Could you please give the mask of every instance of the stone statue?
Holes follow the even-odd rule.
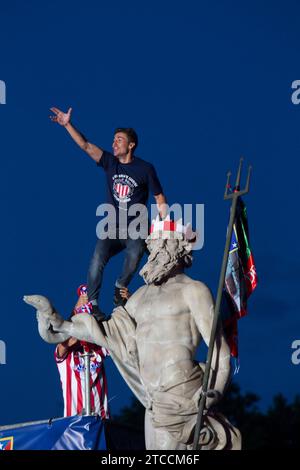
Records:
[[[146,241],[150,253],[147,262],[140,272],[146,284],[139,289],[130,297],[125,306],[115,308],[110,319],[99,324],[91,315],[84,313],[73,317],[71,321],[64,321],[46,298],[38,295],[24,296],[24,301],[37,309],[37,314],[39,333],[44,340],[51,343],[59,343],[72,336],[107,348],[124,379],[140,401],[145,407],[145,432],[146,448],[150,450],[179,450],[192,449],[194,432],[205,365],[194,360],[196,350],[202,338],[208,346],[213,319],[214,303],[210,291],[203,283],[192,279],[184,273],[184,268],[192,264],[192,243],[190,230],[179,222],[172,224],[156,220]],[[222,396],[229,379],[230,369],[230,352],[226,341],[220,329],[216,337],[210,377],[210,389],[206,403],[204,427],[200,435],[200,441],[203,449],[241,449],[241,434],[220,414],[214,412],[212,407]]]

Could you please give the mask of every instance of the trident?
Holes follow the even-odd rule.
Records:
[[[248,174],[245,189],[240,190],[240,182],[243,159],[241,157],[239,164],[235,187],[232,193],[230,190],[230,180],[231,172],[227,172],[227,179],[224,196],[224,200],[232,200],[230,212],[230,218],[228,226],[221,270],[220,274],[216,301],[215,305],[213,323],[210,338],[207,358],[200,397],[198,415],[195,430],[193,446],[193,450],[201,450],[201,445],[199,442],[200,432],[202,427],[204,411],[207,397],[209,398],[214,396],[212,392],[208,391],[208,385],[214,347],[215,339],[219,321],[220,311],[220,307],[226,271],[234,221],[238,197],[239,197],[249,192],[249,185],[252,168],[250,165],[248,168]]]

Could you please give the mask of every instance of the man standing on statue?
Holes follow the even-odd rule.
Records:
[[[104,268],[110,258],[125,249],[125,258],[122,271],[115,284],[114,306],[125,305],[127,299],[122,296],[122,289],[127,287],[137,270],[140,261],[146,249],[145,240],[147,236],[148,220],[146,206],[150,189],[154,196],[161,217],[164,218],[166,214],[166,201],[163,190],[153,165],[134,155],[138,142],[138,136],[133,128],[117,128],[114,133],[113,147],[113,154],[89,142],[71,123],[72,107],[65,113],[53,106],[51,110],[55,116],[50,116],[51,120],[63,126],[77,144],[83,150],[96,162],[97,166],[102,167],[106,174],[108,190],[108,203],[114,208],[116,216],[111,233],[108,231],[106,238],[98,237],[94,253],[90,263],[87,282],[88,286],[88,297],[93,306],[93,315],[99,321],[103,321],[105,317],[98,305],[98,299],[101,288]],[[144,220],[143,225],[144,229],[140,232],[142,236],[135,238],[131,237],[127,227],[138,217],[130,214],[130,207],[136,204],[140,205],[145,208],[145,217],[141,219],[139,213],[139,220]]]

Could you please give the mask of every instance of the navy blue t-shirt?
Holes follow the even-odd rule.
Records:
[[[117,217],[117,226],[118,222],[119,210],[124,210],[128,211],[133,204],[142,204],[146,206],[149,194],[149,189],[155,196],[163,192],[162,188],[153,165],[134,155],[132,162],[126,164],[122,163],[111,153],[104,151],[100,160],[97,165],[104,168],[106,175],[108,186],[108,203],[113,204],[116,209]],[[128,217],[128,224],[133,218],[135,217]]]

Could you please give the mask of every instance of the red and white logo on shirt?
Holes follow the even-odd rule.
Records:
[[[113,182],[112,187],[113,185],[113,195],[115,199],[119,202],[128,202],[131,200],[131,196],[133,195],[134,190],[138,185],[134,179],[127,175],[117,174],[112,177]]]
[[[64,416],[72,416],[81,413],[84,405],[85,385],[85,375],[83,359],[78,351],[69,351],[66,356],[59,359],[55,350],[55,357],[60,376],[62,387],[64,402]],[[97,347],[93,352],[93,356],[91,357],[90,368],[91,405],[92,411],[105,419],[109,418],[107,382],[105,372],[103,361],[108,352],[105,348]]]

